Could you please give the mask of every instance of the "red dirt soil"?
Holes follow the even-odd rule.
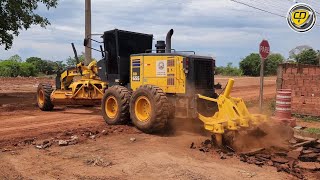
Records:
[[[215,154],[208,155],[189,149],[191,142],[199,143],[208,137],[189,132],[181,131],[173,135],[164,136],[143,134],[131,126],[108,126],[103,120],[98,107],[91,108],[75,107],[58,107],[52,112],[42,112],[36,106],[35,94],[37,86],[40,82],[49,82],[53,84],[53,79],[37,78],[0,78],[0,179],[240,179],[244,178],[265,179],[295,179],[286,173],[277,173],[275,169],[270,167],[261,168],[241,162],[237,159],[220,160]],[[231,96],[242,97],[246,100],[258,100],[259,78],[236,78],[235,87]],[[25,143],[29,138],[36,138],[37,143],[47,139],[52,140],[66,139],[75,134],[82,140],[76,145],[60,147],[56,144],[45,150],[39,150]],[[275,77],[266,78],[265,98],[273,98],[275,94]],[[86,132],[102,132],[102,130],[108,132],[98,138],[86,138]],[[106,166],[99,165],[88,165],[91,160],[103,161]],[[215,82],[220,82],[224,86],[228,79],[224,77],[217,77]],[[129,141],[134,137],[137,141]]]
[[[240,97],[244,99],[246,101],[258,101],[259,99],[260,79],[259,77],[225,77],[217,76],[215,79],[215,83],[219,83],[222,84],[222,89],[224,88],[227,83],[229,78],[233,78],[235,81],[234,87],[232,91],[231,96],[236,97]],[[271,99],[275,97],[276,89],[276,77],[265,77],[264,82],[264,99]]]

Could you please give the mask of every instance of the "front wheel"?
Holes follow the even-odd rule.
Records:
[[[37,92],[37,103],[39,108],[43,111],[49,111],[53,110],[54,106],[51,101],[51,97],[50,97],[53,90],[52,86],[49,84],[42,84],[42,83],[38,85]]]

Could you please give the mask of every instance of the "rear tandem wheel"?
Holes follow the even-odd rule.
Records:
[[[146,133],[150,133],[159,132],[163,130],[167,127],[170,114],[169,107],[169,103],[168,99],[162,89],[156,86],[152,85],[141,85],[133,94],[130,103],[130,115],[133,123],[137,128]]]

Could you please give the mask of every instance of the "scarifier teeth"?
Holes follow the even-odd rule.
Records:
[[[249,120],[242,118],[244,119],[240,119],[240,127],[247,128],[249,127]]]
[[[233,121],[229,121],[228,120],[227,125],[228,130],[237,130],[238,128],[237,127],[237,123]]]

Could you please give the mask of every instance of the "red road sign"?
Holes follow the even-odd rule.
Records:
[[[268,56],[270,52],[270,48],[269,44],[267,40],[263,40],[260,44],[259,52],[262,59],[265,60]]]

